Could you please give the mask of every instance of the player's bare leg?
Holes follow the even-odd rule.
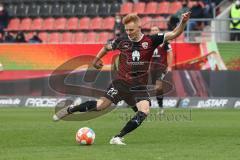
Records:
[[[126,144],[122,142],[124,136],[129,133],[131,132],[141,125],[141,124],[145,119],[149,113],[150,111],[150,105],[149,101],[145,100],[140,100],[136,105],[138,109],[138,113],[137,111],[136,114],[131,120],[130,119],[124,127],[120,132],[119,134],[118,134],[110,140],[110,143],[111,144],[112,144],[111,142],[114,142],[114,140],[119,141],[120,141],[119,144],[124,145]]]
[[[62,109],[60,110],[55,114],[54,113],[53,120],[56,121],[57,121],[75,112],[83,112],[94,111],[98,111],[103,110],[111,106],[112,102],[112,101],[104,97],[102,97],[96,101],[95,100],[89,101],[84,102],[79,105],[75,105],[75,106],[71,104],[67,103],[63,104],[64,105]]]

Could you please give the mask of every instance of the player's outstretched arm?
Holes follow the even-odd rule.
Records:
[[[106,45],[103,47],[102,48],[98,53],[94,60],[93,61],[93,67],[95,67],[97,69],[101,69],[103,66],[103,61],[102,63],[101,58],[105,56],[110,49],[111,51],[111,46],[107,44],[108,45]]]
[[[189,20],[191,12],[187,12],[182,14],[182,18],[180,23],[173,31],[165,33],[165,41],[171,40],[176,38],[183,32],[188,20]]]

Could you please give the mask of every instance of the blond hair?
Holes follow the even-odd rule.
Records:
[[[131,22],[133,22],[140,25],[140,21],[141,21],[139,16],[135,13],[131,13],[127,15],[123,18],[123,24],[125,25]]]

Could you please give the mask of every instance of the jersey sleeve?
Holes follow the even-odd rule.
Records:
[[[152,35],[150,36],[152,40],[153,45],[155,48],[164,42],[164,34],[162,33],[157,33],[159,34]]]
[[[170,44],[171,43],[166,42],[164,46],[164,50],[168,52],[172,50],[172,48]]]
[[[120,39],[118,37],[117,39],[109,40],[107,43],[107,47],[108,45],[109,50],[115,50],[120,48],[118,48],[119,46]]]

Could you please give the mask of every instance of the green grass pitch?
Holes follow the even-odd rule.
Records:
[[[207,160],[234,160],[239,159],[240,151],[240,110],[228,109],[201,109],[195,109],[190,111],[189,109],[167,109],[164,116],[160,117],[155,114],[157,110],[151,110],[152,114],[143,125],[132,133],[125,137],[126,146],[114,146],[109,144],[109,139],[121,129],[128,118],[134,113],[129,109],[117,109],[101,117],[88,121],[68,121],[52,122],[51,117],[53,113],[53,108],[28,108],[20,107],[18,108],[0,108],[0,160],[126,160]],[[75,143],[75,134],[78,129],[87,126],[94,130],[96,134],[95,144],[90,146],[81,146]]]

